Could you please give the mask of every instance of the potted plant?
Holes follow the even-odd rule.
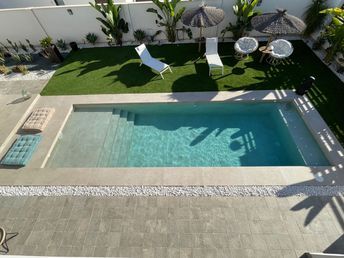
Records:
[[[158,10],[154,8],[149,8],[145,11],[150,12],[156,14],[157,18],[154,22],[160,27],[165,27],[165,33],[167,38],[169,42],[175,42],[177,38],[177,32],[176,27],[177,23],[181,18],[185,10],[185,7],[180,8],[177,12],[177,7],[178,3],[182,0],[152,0],[153,3],[157,6],[160,11],[161,14],[159,14]]]
[[[122,45],[123,33],[128,33],[129,29],[128,23],[120,16],[121,10],[121,5],[115,5],[113,0],[108,0],[106,5],[103,4],[99,5],[95,0],[95,3],[88,3],[104,17],[102,18],[97,16],[97,20],[102,23],[101,28],[102,31],[107,37],[109,45],[114,43],[118,45]]]
[[[42,50],[40,53],[40,55],[50,60],[51,62],[58,63],[63,61],[63,57],[56,46],[56,45],[53,44],[52,39],[50,36],[48,36],[40,40],[40,44],[42,48]]]
[[[229,24],[226,28],[221,31],[223,38],[225,34],[225,33],[229,31],[231,31],[233,34],[234,39],[238,39],[243,36],[245,35],[246,31],[251,30],[251,19],[255,16],[259,14],[260,12],[254,10],[257,5],[259,2],[259,0],[237,0],[236,4],[233,7],[233,11],[237,18],[236,24],[229,23]]]

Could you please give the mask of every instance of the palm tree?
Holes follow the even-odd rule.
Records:
[[[123,33],[127,33],[129,31],[128,24],[124,19],[120,17],[121,5],[114,5],[113,0],[108,0],[106,5],[102,4],[92,3],[88,3],[94,8],[100,13],[101,13],[104,18],[97,17],[96,19],[102,23],[101,28],[102,32],[106,35],[110,45],[114,39],[116,44],[122,45],[122,41]]]
[[[156,20],[155,21],[157,25],[161,27],[165,27],[166,33],[167,38],[169,42],[175,42],[176,40],[176,27],[177,23],[181,18],[182,15],[185,10],[185,7],[180,8],[177,12],[177,9],[176,11],[178,3],[182,0],[162,0],[164,1],[156,0],[152,0],[153,3],[157,6],[161,13],[162,14],[159,13],[157,9],[151,8],[149,8],[145,11],[149,12],[154,13],[156,14],[158,19]]]

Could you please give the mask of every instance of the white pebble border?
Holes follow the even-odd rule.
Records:
[[[40,70],[36,71],[30,71],[28,74],[24,75],[23,75],[19,73],[11,73],[7,75],[0,75],[0,81],[12,81],[31,80],[47,80],[51,78],[55,72],[55,70]]]
[[[119,196],[123,197],[138,196],[165,196],[188,197],[230,197],[259,196],[339,196],[344,194],[344,186],[0,186],[0,196]]]

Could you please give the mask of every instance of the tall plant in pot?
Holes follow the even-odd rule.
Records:
[[[128,23],[121,17],[121,5],[115,5],[113,0],[107,0],[106,4],[89,3],[96,10],[104,17],[102,18],[97,16],[97,20],[102,23],[101,28],[102,32],[107,36],[108,42],[110,45],[114,43],[118,45],[122,45],[123,33],[128,33],[129,29]]]
[[[328,41],[330,43],[330,47],[327,49],[327,53],[324,59],[325,62],[329,63],[333,58],[337,52],[344,52],[344,10],[340,8],[330,8],[322,11],[320,12],[322,13],[332,15],[332,22],[327,26],[326,27],[323,35]]]
[[[237,18],[236,22],[235,24],[229,23],[229,24],[225,29],[221,31],[223,36],[226,32],[231,31],[233,34],[233,38],[237,39],[245,35],[246,31],[251,30],[251,20],[252,18],[261,13],[258,11],[254,10],[257,5],[259,2],[259,0],[237,0],[235,5],[233,5],[233,11]]]
[[[53,44],[52,38],[49,36],[45,37],[40,40],[40,44],[42,49],[40,53],[40,55],[54,63],[58,63],[63,61],[64,59],[55,44]]]
[[[154,22],[160,27],[165,27],[165,33],[167,38],[169,42],[175,42],[177,37],[177,32],[176,27],[178,22],[181,18],[185,10],[185,6],[177,10],[177,6],[180,1],[181,3],[181,0],[152,0],[152,1],[157,7],[160,11],[160,13],[157,9],[153,8],[149,8],[145,11],[156,14],[157,18]]]

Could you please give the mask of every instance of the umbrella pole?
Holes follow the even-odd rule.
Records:
[[[273,35],[270,35],[265,47],[261,47],[263,48],[260,50],[262,53],[261,57],[259,61],[259,63],[262,63],[266,54],[267,53],[268,53],[269,44],[270,44],[273,38]]]
[[[203,27],[200,27],[200,34],[199,41],[198,52],[201,52],[201,47],[202,33]]]

